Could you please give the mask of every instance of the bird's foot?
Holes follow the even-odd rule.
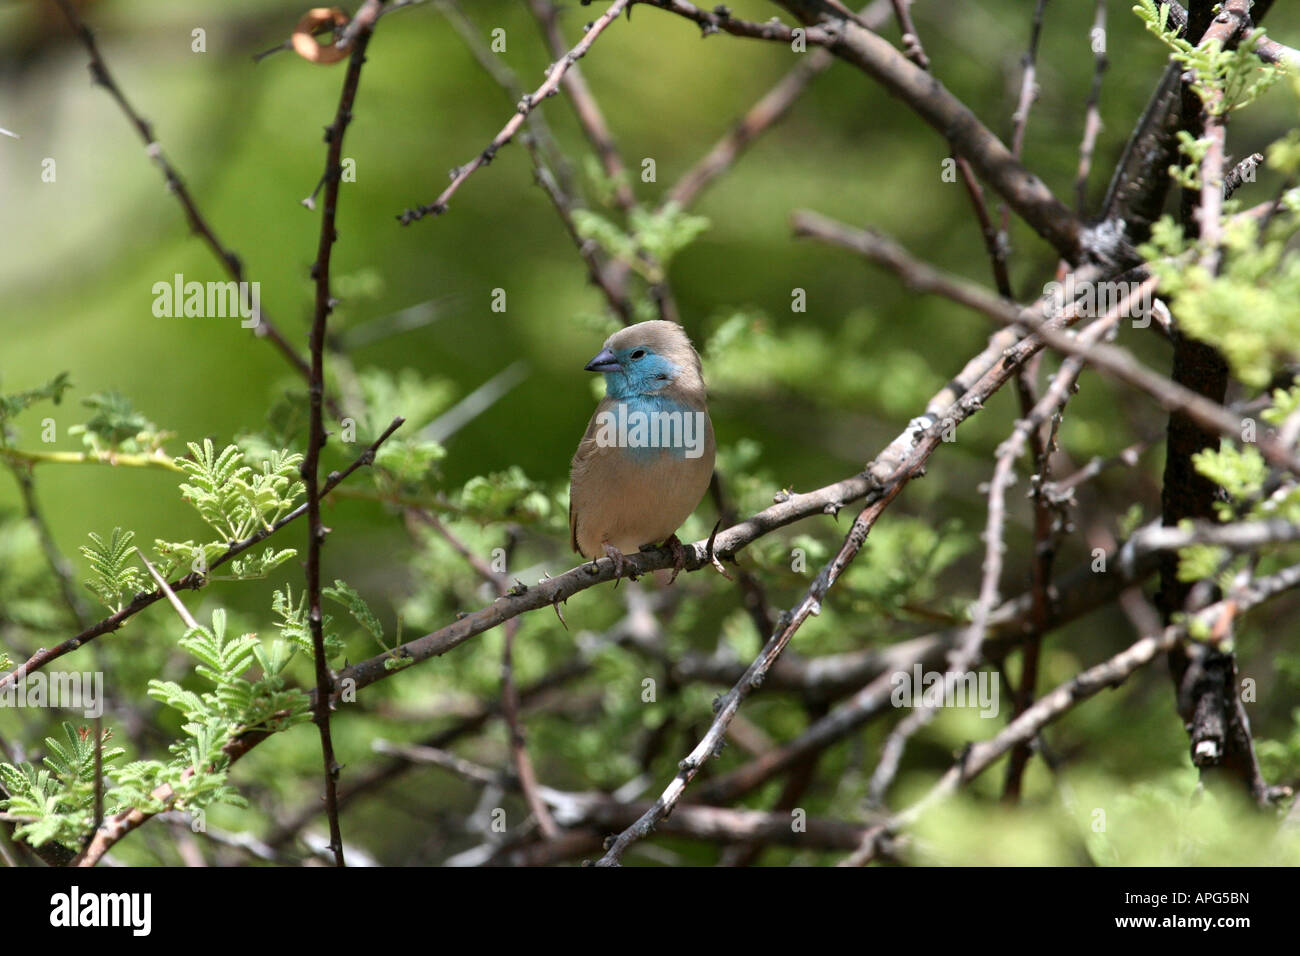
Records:
[[[686,556],[684,546],[676,534],[674,534],[664,543],[671,551],[673,558],[672,573],[667,583],[670,585],[674,582],[679,573],[684,569],[686,561]]]
[[[604,543],[602,547],[606,556],[610,558],[613,563],[616,577],[615,586],[617,586],[617,579],[623,578],[627,563],[621,551],[609,543]],[[628,575],[631,579],[635,580],[635,575]]]

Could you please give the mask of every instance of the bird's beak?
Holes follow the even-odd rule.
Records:
[[[584,370],[596,372],[615,372],[623,370],[613,352],[609,348],[605,348],[585,365]]]

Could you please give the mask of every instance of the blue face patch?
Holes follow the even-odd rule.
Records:
[[[647,347],[636,346],[613,351],[622,370],[604,372],[607,393],[611,398],[624,399],[655,394],[669,386],[680,371],[679,367]]]

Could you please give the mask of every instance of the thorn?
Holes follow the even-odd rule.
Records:
[[[706,555],[710,560],[714,560],[714,546],[716,538],[722,519],[720,517],[714,526],[710,534],[706,547]]]
[[[714,549],[715,541],[717,532],[721,523],[721,518],[719,518],[711,533],[706,546],[706,556],[716,571],[729,581],[734,580],[730,574],[726,571]]]
[[[729,581],[735,580],[726,570],[717,556],[713,556],[711,561],[712,565],[717,572]]]

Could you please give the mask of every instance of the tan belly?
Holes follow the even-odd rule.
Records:
[[[711,441],[704,455],[694,459],[661,454],[644,463],[631,460],[623,450],[612,448],[590,457],[579,480],[575,480],[571,492],[576,522],[576,539],[580,552],[587,558],[602,556],[606,542],[624,553],[634,553],[643,546],[660,544],[676,532],[698,505],[708,488],[714,465],[714,452]]]

